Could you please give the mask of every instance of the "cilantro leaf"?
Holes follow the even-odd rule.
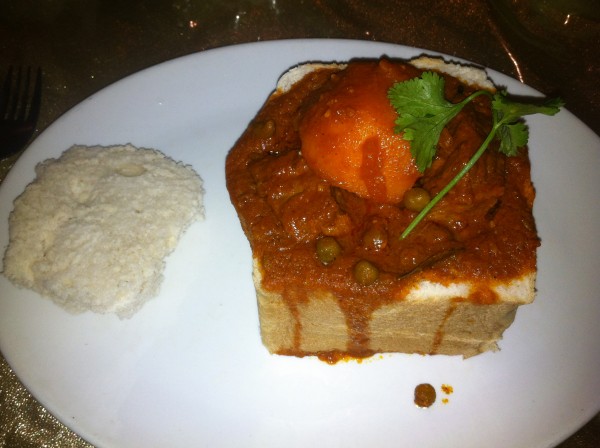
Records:
[[[559,98],[546,100],[541,104],[522,103],[510,100],[504,91],[493,94],[485,90],[477,90],[459,103],[453,104],[444,98],[444,79],[436,73],[426,71],[421,77],[394,84],[388,91],[388,97],[398,116],[395,122],[395,132],[403,133],[403,138],[410,142],[411,151],[420,172],[424,172],[431,164],[435,156],[437,144],[443,129],[462,109],[465,105],[481,94],[492,97],[492,129],[480,147],[454,178],[441,190],[413,220],[400,237],[405,238],[429,212],[464,176],[478,160],[494,138],[500,140],[498,150],[508,156],[518,155],[518,149],[527,144],[529,135],[527,127],[522,120],[522,116],[540,113],[547,115],[555,115],[565,103]]]
[[[559,98],[554,98],[548,99],[539,104],[518,102],[510,99],[505,90],[494,94],[492,102],[492,109],[495,116],[495,122],[503,121],[508,122],[513,122],[527,115],[537,114],[554,115],[564,106],[564,102]]]
[[[411,153],[420,172],[424,172],[431,164],[435,155],[437,143],[444,128],[472,98],[469,97],[460,103],[454,104],[445,99],[444,94],[445,79],[433,72],[424,72],[420,78],[414,78],[404,82],[394,84],[388,91],[388,98],[398,114],[395,124],[395,131],[399,133],[404,132],[403,138],[411,143]]]
[[[404,82],[394,84],[388,92],[388,96],[392,104],[397,111],[401,115],[405,113],[418,117],[424,117],[437,114],[454,106],[444,98],[444,86],[445,82],[443,78],[437,74],[432,72],[424,72],[421,78],[414,78]]]
[[[528,137],[529,135],[527,126],[521,121],[511,124],[505,124],[499,127],[497,132],[500,140],[500,145],[498,149],[500,152],[508,156],[516,156],[518,153],[518,148],[525,146],[528,142]]]
[[[506,92],[502,91],[494,95],[492,102],[492,110],[494,118],[494,123],[499,124],[497,132],[500,142],[499,151],[508,156],[513,156],[517,154],[518,148],[527,145],[529,133],[527,128],[522,120],[522,116],[540,113],[548,115],[555,115],[564,104],[561,99],[549,99],[539,105],[512,101],[508,98]]]

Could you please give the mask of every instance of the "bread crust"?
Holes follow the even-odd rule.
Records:
[[[422,56],[408,61],[411,65],[423,70],[431,70],[447,74],[459,79],[466,84],[492,91],[496,90],[495,86],[489,78],[484,70],[474,66],[467,66],[459,64],[447,62],[443,59],[426,56]],[[299,81],[311,72],[322,69],[344,69],[348,64],[333,63],[307,63],[301,64],[292,68],[287,71],[278,79],[275,94],[282,94],[288,91]]]

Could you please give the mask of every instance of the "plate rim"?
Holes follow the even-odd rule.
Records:
[[[209,54],[224,53],[234,51],[243,51],[247,48],[281,45],[292,42],[298,44],[310,41],[312,45],[325,42],[329,45],[337,42],[346,45],[357,45],[363,47],[381,47],[401,49],[407,51],[415,51],[447,57],[454,61],[469,62],[458,57],[447,55],[434,51],[392,43],[347,39],[326,39],[317,38],[313,39],[291,39],[251,42],[214,48],[174,58],[146,68],[114,82],[99,90],[68,110],[47,127],[29,146],[35,148],[31,153],[28,148],[25,152],[26,158],[20,158],[0,186],[0,199],[7,185],[14,183],[12,177],[21,172],[28,163],[29,158],[38,158],[35,149],[37,144],[44,139],[44,135],[51,129],[55,129],[72,116],[78,113],[82,104],[89,102],[123,82],[132,82],[131,80],[144,74],[172,64],[184,64],[188,60],[204,57]],[[499,75],[510,79],[517,83],[523,84],[517,80],[492,69],[485,68],[492,79]],[[600,400],[596,409],[589,412],[589,418],[577,424],[576,428],[580,427],[600,411]],[[5,352],[4,357],[21,382],[21,377],[13,367]],[[72,427],[61,418],[60,421],[83,438],[78,430]],[[47,409],[53,408],[50,403],[39,402]],[[581,126],[589,129],[585,124],[573,116]],[[531,87],[523,85],[527,89],[536,93],[540,93]],[[30,386],[23,383],[28,390],[34,390]],[[597,137],[595,133],[590,129],[591,133]],[[571,430],[565,437],[569,436],[572,432]],[[38,400],[37,395],[33,393],[34,397]],[[52,411],[53,415],[57,416],[56,412]]]

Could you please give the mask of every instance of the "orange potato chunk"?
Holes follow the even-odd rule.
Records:
[[[302,121],[299,129],[302,146],[302,154],[310,168],[331,184],[355,193],[360,196],[378,202],[395,203],[401,201],[405,192],[411,188],[420,175],[410,152],[410,144],[394,131],[394,122],[397,116],[387,97],[387,91],[396,81],[403,81],[419,75],[408,68],[394,66],[383,60],[377,64],[368,63],[353,65],[338,74],[333,88],[323,93],[318,101],[309,108]]]

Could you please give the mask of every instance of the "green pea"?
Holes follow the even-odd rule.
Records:
[[[373,264],[366,260],[362,260],[355,264],[353,271],[355,279],[359,284],[366,286],[370,285],[377,281],[379,276],[379,270]]]
[[[419,212],[430,202],[431,198],[429,193],[425,189],[418,187],[414,187],[406,192],[403,199],[403,203],[404,207],[410,210],[415,212]]]
[[[326,236],[318,240],[316,246],[316,250],[317,256],[320,262],[326,265],[332,263],[340,254],[342,249],[336,239],[330,236]]]

